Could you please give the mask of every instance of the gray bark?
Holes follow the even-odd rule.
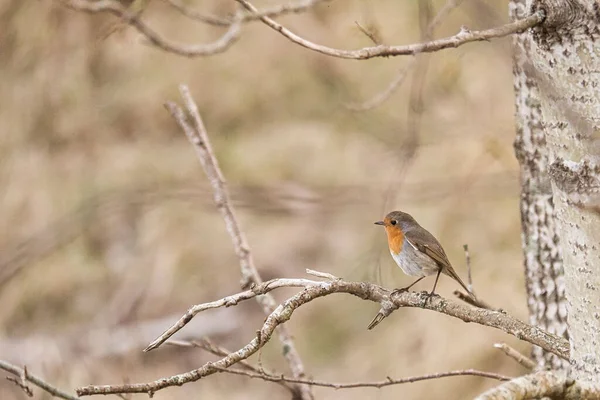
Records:
[[[568,339],[566,303],[561,250],[554,215],[554,205],[550,180],[548,173],[548,157],[538,88],[532,72],[528,67],[531,47],[532,34],[514,35],[514,50],[513,71],[515,92],[516,126],[515,152],[520,165],[520,175],[521,191],[520,205],[522,229],[522,242],[530,323]],[[535,346],[532,351],[532,357],[540,368],[562,369],[568,367],[568,362]],[[531,4],[526,4],[525,0],[511,1],[509,12],[512,19],[520,19],[528,15]]]
[[[519,156],[525,163],[539,163],[534,167],[524,167],[530,170],[537,168],[547,170],[553,200],[541,201],[544,192],[548,194],[548,181],[538,180],[532,186],[536,189],[544,188],[530,195],[533,203],[539,202],[541,209],[546,205],[546,212],[534,215],[554,216],[553,222],[542,225],[552,226],[552,231],[546,230],[545,234],[561,237],[557,242],[562,250],[564,274],[564,289],[566,295],[573,378],[588,382],[597,380],[600,373],[600,214],[597,208],[600,196],[600,162],[598,140],[600,126],[600,4],[594,1],[578,0],[528,0],[515,5],[514,9],[529,12],[541,7],[546,10],[547,16],[543,26],[526,35],[521,44],[526,54],[519,66],[526,76],[521,81],[520,93],[528,91],[527,81],[535,82],[533,93],[539,102],[524,104],[538,110],[531,112],[532,118],[540,118],[541,135],[523,130],[521,136],[529,135],[531,142],[537,140],[534,152]],[[557,300],[555,312],[545,303],[545,315],[562,316],[561,300]],[[563,278],[555,274],[553,281],[557,298],[560,294]],[[545,290],[552,288],[552,276],[547,277]],[[525,240],[541,240],[535,237],[535,229],[530,229],[534,234]]]

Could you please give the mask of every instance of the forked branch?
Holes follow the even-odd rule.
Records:
[[[504,381],[508,381],[512,378],[498,374],[471,369],[450,371],[417,376],[413,376],[396,379],[389,377],[381,381],[341,383],[313,380],[315,379],[298,379],[278,374],[272,371],[267,371],[260,367],[255,366],[246,361],[240,361],[239,364],[243,369],[221,369],[220,372],[232,374],[279,384],[289,389],[288,383],[301,383],[309,385],[337,389],[345,389],[364,388],[369,387],[378,389],[389,386],[458,376],[476,376]],[[225,356],[232,352],[215,344],[205,338],[200,340],[190,341],[169,340],[165,344],[188,348],[194,347],[203,349],[210,353],[220,356]]]
[[[333,0],[301,0],[299,1],[275,5],[261,10],[255,14],[245,14],[241,20],[244,23],[258,20],[263,16],[272,17],[276,17],[294,13],[299,13],[304,12],[312,8],[318,4],[328,2]],[[206,14],[199,12],[188,7],[180,0],[164,0],[183,15],[190,19],[214,26],[228,26],[235,22],[234,20]]]
[[[253,285],[260,285],[263,281],[255,266],[249,245],[238,221],[231,203],[223,174],[220,168],[198,108],[187,87],[182,85],[180,89],[186,108],[187,114],[175,103],[170,102],[165,105],[173,117],[185,133],[193,147],[213,190],[213,198],[217,208],[222,216],[231,239],[236,254],[239,260],[242,277],[242,288],[247,288]],[[280,326],[278,330],[278,336],[283,348],[282,352],[295,378],[304,378],[304,366],[290,334],[285,326]],[[255,297],[266,315],[272,314],[277,304],[270,294],[265,293],[265,296]],[[296,389],[303,400],[311,400],[313,397],[309,386],[298,385]],[[144,351],[151,351],[163,342],[159,341],[148,346]],[[191,124],[187,121],[191,117]]]
[[[23,385],[27,382],[29,382],[50,394],[51,396],[67,400],[78,400],[79,398],[64,391],[50,384],[41,378],[31,374],[24,368],[18,367],[5,361],[0,360],[0,369],[10,373],[19,379],[19,385]]]
[[[99,0],[95,1],[81,0],[58,0],[69,8],[90,13],[106,12],[117,16],[140,32],[154,45],[166,51],[188,57],[204,56],[216,54],[225,51],[239,38],[240,30],[240,24],[244,21],[258,19],[293,42],[308,49],[333,57],[362,60],[378,57],[385,57],[434,52],[449,48],[455,48],[468,43],[499,38],[524,31],[542,23],[546,14],[541,10],[523,19],[494,28],[478,31],[471,31],[464,27],[455,35],[422,43],[395,46],[381,45],[353,50],[337,49],[314,43],[296,34],[273,20],[270,16],[280,15],[288,12],[303,11],[315,5],[318,1],[308,1],[304,4],[283,6],[263,13],[246,0],[237,0],[250,14],[239,14],[231,21],[193,15],[204,22],[224,26],[230,25],[228,31],[219,39],[213,43],[197,45],[185,45],[171,42],[156,32],[136,15],[115,0]],[[179,5],[178,10],[190,18],[193,13],[176,1],[172,1],[172,5]]]
[[[348,59],[364,60],[379,57],[385,57],[407,55],[414,55],[420,53],[434,52],[449,48],[455,48],[468,43],[480,41],[488,41],[495,38],[499,38],[522,32],[543,22],[545,15],[544,11],[539,10],[527,18],[498,27],[480,31],[471,31],[464,27],[455,35],[422,43],[396,46],[381,45],[353,50],[336,49],[312,42],[294,33],[267,16],[259,17],[265,24],[291,41],[305,48],[333,57]],[[257,13],[258,9],[246,0],[235,0],[252,13]]]
[[[493,346],[502,351],[509,357],[513,359],[527,369],[532,370],[536,368],[536,363],[528,357],[524,355],[515,349],[505,343],[497,343]]]
[[[322,277],[328,281],[318,281],[306,279],[278,279],[262,282],[253,263],[249,248],[231,207],[224,180],[196,105],[186,87],[182,86],[181,91],[187,110],[187,114],[174,103],[169,103],[167,107],[186,134],[194,147],[213,188],[215,201],[225,221],[239,258],[245,282],[251,284],[250,289],[215,301],[194,306],[178,321],[148,346],[147,351],[158,347],[186,325],[194,316],[205,310],[236,305],[240,302],[256,298],[268,316],[254,339],[238,350],[225,355],[217,362],[209,362],[196,370],[146,383],[118,385],[88,386],[77,389],[78,395],[137,393],[152,393],[170,386],[179,386],[218,372],[245,360],[263,347],[277,329],[286,348],[285,355],[295,376],[289,379],[289,383],[296,384],[300,395],[304,398],[311,398],[310,382],[295,373],[303,372],[301,362],[294,350],[290,336],[281,325],[291,318],[294,311],[303,305],[315,299],[336,293],[345,293],[381,304],[381,308],[374,321],[370,325],[370,329],[400,307],[420,307],[461,319],[466,322],[473,322],[498,329],[538,346],[563,358],[569,358],[569,345],[566,340],[523,322],[501,311],[489,310],[456,303],[437,296],[426,302],[427,294],[407,292],[392,296],[388,290],[377,285],[365,282],[347,282],[330,274],[310,271],[311,275]],[[280,287],[295,287],[303,289],[277,306],[270,292]]]
[[[402,66],[394,78],[383,91],[381,91],[369,99],[361,103],[350,104],[344,105],[349,109],[355,111],[365,111],[370,110],[382,104],[396,92],[402,84],[409,72],[415,68],[418,63],[415,57],[406,64]],[[463,0],[447,0],[446,4],[441,8],[427,27],[422,34],[422,40],[430,40],[436,27],[440,25],[443,20],[450,14],[450,12],[459,6]]]
[[[177,43],[171,41],[155,31],[147,24],[143,21],[137,13],[131,11],[115,0],[100,0],[96,1],[78,0],[58,0],[66,7],[78,11],[89,13],[109,13],[115,15],[128,24],[133,27],[149,41],[153,45],[165,51],[187,57],[207,56],[221,53],[227,50],[239,39],[241,23],[242,13],[238,13],[233,20],[226,32],[218,39],[211,43],[193,45]]]
[[[213,302],[198,305],[191,308],[174,326],[170,328],[154,342],[157,346],[165,341],[200,312],[209,309],[229,306],[265,294],[282,287],[295,287],[303,289],[278,306],[267,318],[255,338],[246,345],[215,362],[210,362],[195,370],[182,374],[146,383],[119,385],[89,386],[78,389],[77,394],[84,395],[126,393],[152,393],[170,386],[178,386],[221,371],[253,355],[269,341],[276,327],[289,320],[296,309],[315,299],[336,293],[346,293],[367,300],[379,303],[387,315],[397,308],[404,307],[417,307],[442,313],[468,322],[472,322],[502,330],[523,340],[539,346],[564,358],[569,357],[569,345],[566,340],[523,322],[503,312],[488,310],[454,302],[437,296],[426,302],[427,293],[405,292],[391,297],[388,290],[372,283],[362,282],[348,282],[340,279],[324,281],[316,281],[304,279],[274,279],[255,286],[251,289]]]

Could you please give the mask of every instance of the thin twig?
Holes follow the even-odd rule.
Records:
[[[486,309],[500,312],[504,312],[503,309],[494,307],[479,298],[475,298],[471,295],[463,293],[459,290],[455,290],[453,293],[457,298],[473,306]]]
[[[402,66],[394,78],[383,91],[378,92],[375,96],[361,103],[347,104],[344,106],[347,108],[354,111],[366,111],[377,107],[391,97],[401,85],[404,81],[409,71],[413,69],[417,63],[415,57],[407,64]],[[421,39],[425,41],[430,40],[437,26],[449,15],[451,11],[459,6],[463,0],[448,0],[444,6],[440,10],[429,24]]]
[[[7,380],[13,383],[17,386],[29,397],[33,397],[33,391],[25,384],[24,384],[22,380],[15,377],[7,376],[6,379]]]
[[[471,271],[471,259],[468,244],[464,244],[463,247],[465,255],[466,266],[467,270],[468,288],[471,293],[475,294],[473,290],[473,285]]]
[[[223,357],[228,355],[231,351],[216,344],[206,338],[201,338],[203,339],[190,341],[174,340],[169,340],[164,344],[182,347],[191,347],[200,348],[212,354]],[[266,374],[269,376],[277,376],[273,371],[267,372],[261,366],[257,367],[253,365],[246,360],[242,360],[237,364],[257,374]],[[295,393],[294,387],[290,386],[287,381],[284,380],[276,382],[290,391],[290,392]],[[291,383],[297,383],[296,381]]]
[[[190,19],[194,20],[211,25],[224,27],[229,26],[233,23],[230,19],[205,14],[189,8],[182,2],[178,0],[163,0],[168,4],[184,16]]]
[[[435,16],[427,28],[427,32],[428,36],[432,36],[434,31],[449,14],[455,9],[461,5],[464,0],[448,0],[440,10]]]
[[[412,58],[407,64],[402,66],[394,78],[383,91],[378,92],[375,96],[361,103],[350,103],[343,105],[348,109],[354,111],[365,111],[373,109],[377,107],[387,100],[401,85],[404,81],[409,72],[415,65],[416,58]]]
[[[255,286],[251,289],[228,297],[228,302],[223,299],[211,303],[219,303],[224,306],[232,301],[236,303],[240,301],[263,295],[279,287],[298,287],[304,289],[279,305],[266,319],[256,337],[243,347],[217,361],[208,363],[197,369],[181,374],[146,383],[119,385],[88,386],[77,389],[78,396],[89,395],[123,393],[152,393],[170,386],[179,386],[219,372],[219,368],[226,368],[248,358],[264,346],[271,338],[276,328],[290,319],[296,309],[313,300],[335,293],[347,293],[363,299],[378,302],[381,306],[378,316],[380,321],[400,307],[416,307],[434,311],[458,318],[466,322],[472,322],[498,329],[538,346],[567,360],[569,356],[569,343],[565,339],[523,322],[505,313],[469,306],[436,296],[428,299],[428,293],[404,292],[390,297],[390,291],[377,285],[365,282],[347,282],[342,280],[330,281],[312,281],[304,279],[275,279]],[[184,325],[193,317],[187,314],[182,320]],[[196,309],[209,309],[199,304]]]
[[[360,31],[366,36],[374,43],[372,44],[378,45],[382,44],[380,39],[378,38],[374,32],[369,30],[361,25],[358,21],[354,21]]]
[[[53,396],[67,400],[77,400],[80,399],[76,396],[71,395],[59,389],[40,378],[27,372],[26,372],[24,368],[20,368],[5,361],[0,360],[0,369],[4,370],[16,376],[21,380],[25,380],[37,386]]]
[[[28,375],[26,366],[24,366],[19,377],[6,377],[7,380],[12,382],[16,385],[23,390],[28,397],[33,397],[33,392],[31,388],[27,385],[27,377]]]
[[[443,378],[447,377],[462,376],[476,376],[494,379],[502,381],[510,381],[512,378],[503,375],[470,369],[468,370],[458,370],[396,379],[388,378],[382,381],[370,382],[338,383],[304,379],[296,379],[289,377],[256,373],[235,369],[230,369],[218,368],[220,372],[228,373],[271,382],[278,382],[301,383],[309,385],[337,389],[349,389],[370,387],[379,389],[388,386]]]
[[[413,72],[413,77],[410,83],[410,88],[409,99],[406,118],[406,140],[399,140],[398,152],[403,155],[402,161],[398,168],[402,172],[397,175],[402,178],[414,160],[420,143],[420,133],[422,118],[424,111],[423,90],[429,65],[429,54],[417,54],[415,58],[415,66]],[[431,17],[431,0],[422,0],[418,2],[419,12],[419,25],[421,34],[420,40],[424,42],[431,40],[430,30],[428,27]]]
[[[306,274],[326,279],[335,281],[341,279],[341,278],[335,276],[329,273],[317,271],[310,269],[306,269]]]
[[[297,287],[297,284],[309,286],[313,281],[302,279],[279,279],[265,282],[249,290],[234,295],[228,296],[219,300],[192,306],[180,319],[145,348],[144,351],[150,351],[159,347],[168,339],[182,328],[188,323],[199,313],[211,309],[234,306],[238,304],[239,302],[257,297],[257,293],[266,294],[273,289],[281,287]],[[264,290],[265,285],[269,290]]]
[[[262,280],[255,266],[249,245],[234,212],[224,178],[213,150],[205,127],[197,107],[187,87],[182,84],[180,91],[188,114],[192,121],[192,126],[188,123],[185,113],[180,107],[173,103],[167,103],[166,107],[185,133],[196,151],[197,156],[212,187],[214,201],[225,222],[226,228],[231,238],[234,250],[239,259],[242,277],[242,288],[246,288],[252,285],[260,285]],[[302,378],[304,374],[304,366],[290,334],[285,326],[278,328],[278,336],[283,348],[283,354],[295,378]],[[270,295],[256,297],[256,299],[267,316],[275,310],[276,304],[275,299]],[[309,386],[299,386],[301,397],[306,400],[312,399],[312,394]],[[157,340],[147,347],[144,351],[149,351],[159,346],[164,340]]]
[[[502,312],[502,310],[492,306],[486,302],[480,299],[475,293],[473,286],[471,270],[471,259],[467,243],[463,247],[465,254],[466,263],[467,271],[467,286],[471,294],[472,295],[465,294],[459,290],[456,290],[452,293],[461,300],[471,305],[488,309]]]
[[[205,44],[189,45],[172,42],[156,32],[151,28],[135,13],[122,6],[119,2],[112,0],[99,0],[95,1],[77,0],[58,0],[66,7],[75,10],[90,13],[99,13],[104,12],[113,14],[132,26],[141,34],[153,45],[165,51],[187,57],[193,57],[214,55],[226,51],[239,39],[242,14],[238,12],[233,22],[222,36],[214,42]]]
[[[203,338],[199,340],[186,341],[182,340],[169,340],[164,344],[180,347],[190,347],[199,348],[204,350],[212,354],[223,357],[231,353],[232,352],[227,349],[217,345],[208,339],[207,338]],[[259,372],[259,369],[251,364],[245,360],[241,360],[238,364],[250,370],[255,372]]]
[[[513,359],[520,364],[526,368],[532,370],[536,368],[536,363],[532,360],[507,344],[505,343],[495,343],[494,347],[501,350],[509,357]]]
[[[263,9],[253,14],[245,14],[240,21],[243,23],[259,20],[262,16],[271,17],[276,17],[288,14],[304,12],[318,4],[328,2],[333,0],[304,0],[294,3],[282,4]],[[186,6],[179,0],[164,0],[183,15],[193,20],[216,26],[230,26],[235,20],[208,15],[191,9]]]
[[[545,12],[540,10],[528,17],[502,26],[480,31],[471,31],[463,28],[457,35],[425,42],[399,46],[390,46],[382,45],[354,50],[337,49],[314,43],[295,34],[269,17],[263,16],[260,19],[271,28],[298,45],[317,52],[334,57],[349,59],[364,60],[377,57],[384,57],[406,55],[414,55],[420,53],[433,52],[449,48],[455,48],[468,43],[479,41],[487,41],[491,39],[498,38],[521,32],[540,24],[545,19]],[[246,0],[236,0],[252,13],[256,13],[259,10]]]

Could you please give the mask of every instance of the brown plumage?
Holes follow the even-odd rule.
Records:
[[[434,293],[440,273],[448,275],[460,284],[470,296],[475,297],[454,270],[442,246],[432,234],[418,224],[412,216],[400,211],[393,211],[386,215],[383,221],[374,222],[376,224],[384,226],[386,231],[390,252],[398,265],[406,274],[420,277],[414,283],[398,291],[407,290],[426,276],[437,274],[433,289],[430,295]]]

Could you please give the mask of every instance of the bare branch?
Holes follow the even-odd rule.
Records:
[[[203,339],[190,341],[169,340],[164,344],[182,347],[191,347],[200,348],[215,355],[223,357],[232,352],[216,344],[206,338],[201,338]],[[268,376],[278,376],[273,372],[266,372],[261,366],[257,367],[245,360],[241,360],[238,364],[243,367],[257,374],[265,374]],[[294,387],[285,380],[281,380],[275,382],[289,390],[293,393],[295,393]],[[232,370],[224,369],[225,373]],[[239,370],[234,370],[237,372],[244,372]],[[300,382],[291,382],[295,384]],[[288,378],[292,380],[295,378]]]
[[[515,349],[505,343],[495,343],[494,347],[501,350],[509,357],[513,359],[527,369],[532,370],[536,368],[536,363],[528,357],[524,355]]]
[[[401,85],[404,81],[409,71],[413,68],[416,63],[416,58],[413,58],[408,64],[403,66],[398,72],[395,77],[384,90],[378,93],[370,99],[361,103],[355,103],[345,104],[345,107],[353,111],[366,111],[377,107],[387,100]]]
[[[473,294],[473,287],[471,269],[471,259],[468,244],[464,244],[463,247],[465,255],[465,259],[467,270],[468,288]]]
[[[553,399],[574,400],[596,400],[600,399],[600,387],[597,383],[593,384],[582,384],[571,379],[563,373],[554,371],[542,371],[514,379],[489,390],[478,396],[475,400],[523,400],[543,398],[549,397]]]
[[[438,12],[429,25],[427,31],[428,36],[432,36],[434,31],[441,23],[455,8],[459,7],[464,0],[447,0],[444,6]]]
[[[276,17],[288,14],[304,12],[318,4],[328,2],[333,0],[303,0],[295,3],[282,4],[263,9],[253,14],[246,14],[242,17],[241,22],[249,22],[259,20],[262,16],[271,17]],[[229,19],[208,15],[202,13],[191,9],[187,7],[179,0],[164,0],[183,15],[191,19],[199,21],[210,25],[221,26],[230,26],[234,21]]]
[[[6,377],[7,380],[14,383],[16,385],[23,390],[28,397],[33,397],[33,392],[31,388],[27,385],[27,375],[28,375],[26,366],[24,366],[21,371],[21,373],[18,378],[16,377]]]
[[[381,40],[376,36],[378,36],[375,32],[368,29],[364,27],[357,21],[355,21],[355,23],[360,31],[372,41],[375,45],[379,45],[381,44]]]
[[[266,294],[272,290],[281,287],[304,287],[317,282],[303,279],[279,279],[269,281],[257,286],[252,289],[211,302],[193,306],[174,324],[144,349],[144,351],[150,351],[157,348],[178,331],[191,321],[194,316],[201,312],[206,310],[237,305],[239,302],[257,297],[257,294]]]
[[[340,58],[362,60],[378,57],[386,57],[404,55],[414,55],[420,53],[433,52],[449,48],[455,48],[468,43],[479,41],[487,41],[491,39],[498,38],[521,32],[542,23],[546,14],[542,11],[538,11],[529,17],[498,27],[481,31],[472,31],[464,29],[454,36],[425,42],[400,46],[390,46],[382,45],[354,50],[345,50],[332,48],[311,42],[297,35],[265,15],[260,18],[264,23],[293,42],[308,49],[327,55]],[[252,13],[256,13],[259,10],[246,0],[236,0]]]
[[[429,65],[429,54],[418,54],[415,58],[415,65],[412,79],[410,83],[409,99],[406,120],[406,137],[399,149],[403,155],[402,164],[402,168],[405,172],[414,160],[420,143],[420,133],[422,118],[424,112],[423,91],[425,80]],[[420,31],[420,40],[424,42],[431,40],[430,30],[427,27],[430,22],[431,12],[431,0],[422,0],[418,2],[419,15],[418,16]]]
[[[207,132],[196,105],[187,87],[182,85],[180,91],[184,101],[188,115],[192,118],[193,126],[189,124],[182,109],[173,103],[167,103],[168,110],[183,130],[196,151],[197,156],[212,187],[214,201],[225,222],[226,228],[231,238],[234,250],[239,259],[242,277],[242,288],[261,284],[262,280],[255,266],[249,245],[234,212],[224,178],[213,150]],[[285,326],[278,329],[278,336],[283,348],[283,354],[286,359],[294,377],[299,378],[304,377],[304,366],[290,334]],[[266,315],[272,314],[276,306],[275,299],[270,295],[257,297],[257,301],[261,306]],[[312,395],[308,386],[299,386],[299,390],[302,398],[306,400],[312,399]],[[157,347],[168,337],[163,335],[165,339],[156,341],[147,347],[145,351],[151,350]],[[182,326],[187,322],[181,319],[178,326]],[[203,310],[192,310],[192,313],[197,313]],[[196,314],[191,314],[190,319]]]
[[[213,43],[193,45],[188,45],[172,42],[157,33],[141,20],[137,14],[130,11],[118,2],[113,0],[100,0],[96,1],[78,0],[58,0],[66,7],[75,10],[90,13],[99,13],[104,12],[113,14],[132,26],[155,46],[165,51],[187,57],[208,56],[224,52],[239,39],[242,14],[238,13],[227,31],[218,39]]]
[[[166,104],[168,110],[183,130],[196,151],[197,156],[203,168],[213,190],[213,199],[225,222],[227,231],[231,237],[235,252],[239,259],[243,279],[242,288],[247,288],[252,283],[258,284],[262,281],[255,267],[248,243],[235,215],[226,186],[225,180],[209,140],[207,132],[196,105],[187,87],[182,85],[180,89],[188,114],[192,119],[193,125],[188,124],[186,115],[182,109],[174,103],[170,102]]]
[[[417,307],[434,311],[458,318],[466,322],[473,322],[498,329],[543,348],[563,358],[569,358],[569,345],[566,340],[523,322],[505,313],[464,305],[436,296],[425,302],[428,293],[403,292],[390,298],[390,291],[377,285],[365,282],[347,282],[342,280],[328,281],[313,281],[302,279],[275,279],[255,286],[250,290],[227,297],[228,301],[224,299],[207,304],[225,304],[232,301],[235,303],[265,294],[279,287],[300,287],[302,290],[281,304],[269,315],[253,340],[245,346],[215,362],[210,362],[197,369],[181,374],[146,383],[119,385],[89,386],[77,389],[77,393],[81,396],[86,395],[124,393],[153,393],[166,387],[182,385],[212,374],[246,359],[255,353],[269,341],[276,327],[290,319],[294,311],[303,305],[315,299],[335,293],[348,293],[363,299],[381,303],[382,309],[379,314],[387,316],[396,309],[402,307]],[[205,306],[199,305],[195,309],[210,309]],[[182,321],[192,319],[188,317]]]
[[[471,305],[488,309],[502,312],[502,310],[494,307],[490,305],[486,302],[477,297],[474,290],[472,281],[471,268],[471,260],[469,251],[467,243],[463,247],[465,253],[468,281],[467,285],[470,292],[474,295],[476,299],[469,295],[464,293],[459,290],[456,290],[452,293],[461,300]]]
[[[0,359],[0,369],[4,370],[18,377],[19,381],[19,386],[23,387],[25,381],[29,382],[37,386],[53,396],[67,400],[76,400],[80,398],[69,394],[55,387],[38,377],[27,372],[25,368],[20,368]],[[17,383],[16,379],[11,381]]]
[[[233,21],[229,19],[205,14],[189,8],[182,2],[178,0],[163,0],[171,6],[181,14],[190,19],[194,20],[211,25],[225,27],[231,25]]]
[[[479,298],[475,299],[471,296],[464,293],[459,290],[455,290],[453,293],[456,297],[465,302],[473,306],[478,307],[484,308],[489,310],[493,310],[501,312],[503,312],[502,309],[496,308],[488,304],[484,301],[480,299]]]
[[[393,93],[399,88],[408,74],[408,72],[416,66],[416,58],[413,58],[409,63],[401,68],[393,79],[384,90],[376,94],[375,96],[368,100],[358,104],[349,104],[345,107],[354,111],[363,111],[370,110],[377,107],[390,98]],[[424,33],[423,31],[421,40],[430,40],[436,27],[450,14],[450,12],[461,4],[463,0],[448,0],[444,6],[440,10],[429,24]]]
[[[302,379],[298,379],[282,376],[272,375],[264,373],[256,373],[235,369],[219,369],[223,372],[271,382],[278,382],[301,383],[313,386],[326,387],[336,389],[347,389],[371,387],[379,389],[388,386],[443,378],[447,377],[462,376],[476,376],[494,379],[508,382],[511,378],[498,374],[475,370],[471,369],[467,370],[460,370],[416,376],[408,377],[397,379],[388,378],[382,381],[374,382],[339,383]]]
[[[25,380],[21,378],[21,379],[15,377],[9,376],[7,376],[6,379],[7,380],[14,383],[17,386],[29,397],[33,397],[33,392],[30,387],[26,384]]]
[[[164,344],[180,347],[188,347],[199,348],[204,350],[212,354],[223,357],[231,353],[229,350],[219,346],[214,343],[207,338],[203,338],[199,340],[186,341],[180,340],[169,340]],[[255,367],[246,360],[241,360],[238,364],[243,367],[255,372],[260,372],[259,368]]]
[[[317,271],[310,269],[306,269],[306,274],[330,280],[337,280],[342,279],[329,273]]]

